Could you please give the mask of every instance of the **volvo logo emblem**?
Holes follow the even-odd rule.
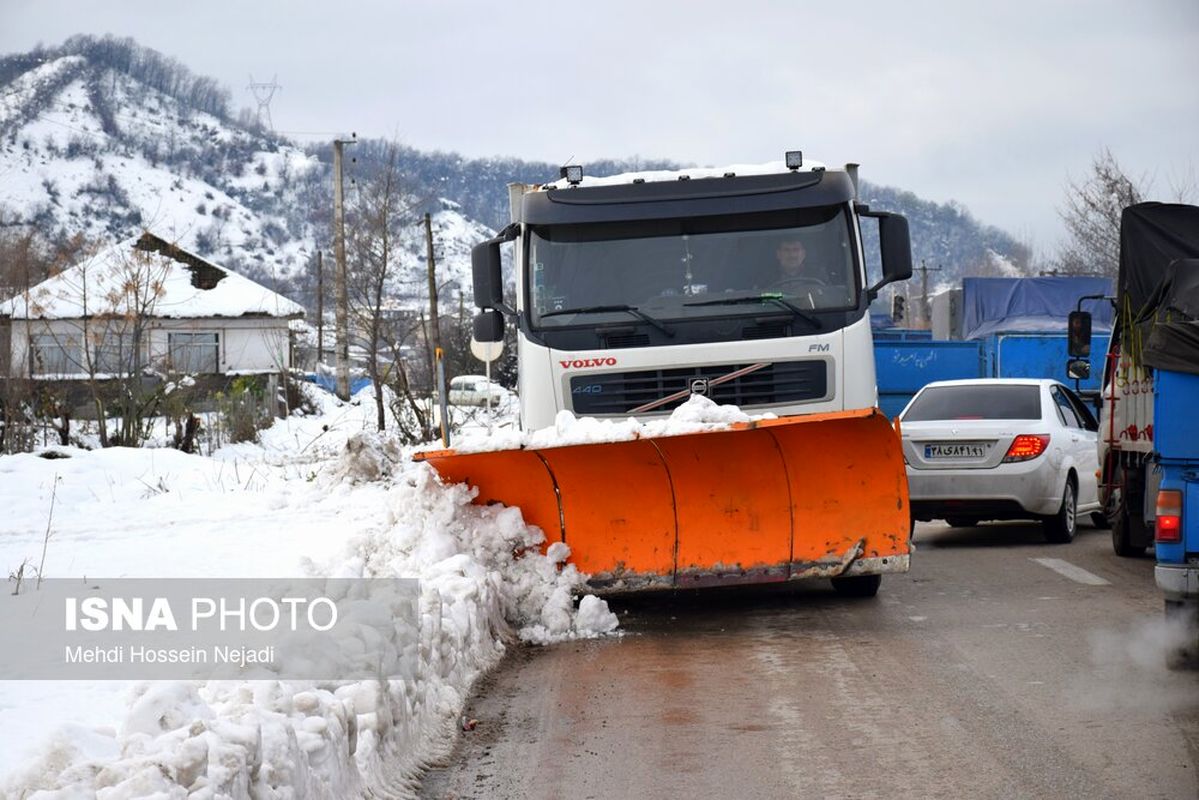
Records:
[[[695,395],[706,396],[709,389],[709,380],[705,378],[696,378],[691,381],[689,386],[691,394]]]

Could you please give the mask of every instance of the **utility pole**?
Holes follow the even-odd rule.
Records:
[[[436,271],[430,213],[425,213],[424,217],[427,251],[427,271],[430,305],[430,325],[429,330],[434,357],[435,379],[439,398],[440,416],[440,427],[443,446],[450,447],[448,416],[447,390],[445,378],[443,354],[440,338]]]
[[[356,143],[356,133],[351,140],[337,140],[333,141],[334,153],[334,243],[336,266],[336,393],[343,401],[350,398],[349,381],[348,289],[347,284],[344,226],[343,169],[343,145]]]
[[[928,281],[928,272],[942,271],[940,267],[932,268],[928,268],[922,259],[921,266],[916,270],[922,273],[921,319],[923,324],[931,326],[931,310],[929,298]]]
[[[323,251],[318,249],[317,254],[317,323],[318,343],[317,364],[319,365],[323,358],[323,331],[324,327],[323,322],[324,299],[323,278]]]

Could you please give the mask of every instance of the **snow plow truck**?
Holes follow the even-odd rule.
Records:
[[[910,278],[912,267],[907,219],[859,203],[856,165],[833,171],[789,151],[781,164],[585,177],[581,166],[562,167],[560,179],[546,185],[510,184],[511,224],[472,250],[475,353],[485,360],[498,357],[508,321],[515,322],[521,425],[526,431],[553,425],[560,411],[603,419],[664,417],[695,394],[738,407],[757,418],[719,430],[609,442],[475,452],[435,451],[421,456],[446,480],[478,487],[476,502],[515,506],[553,542],[563,541],[595,590],[606,593],[829,578],[842,595],[873,596],[884,573],[908,571],[911,532],[905,471],[898,432],[878,408],[868,306],[885,284]],[[860,221],[876,220],[880,268],[867,270]],[[514,244],[515,300],[506,300],[500,246]]]

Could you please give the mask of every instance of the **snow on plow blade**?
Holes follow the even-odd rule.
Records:
[[[549,542],[560,540],[571,546],[572,560],[598,590],[616,591],[782,581],[791,579],[907,571],[910,545],[907,484],[898,435],[878,409],[742,422],[726,430],[614,442],[468,453],[447,450],[420,454],[446,481],[478,486],[477,504],[500,503],[521,508],[525,520],[542,528]]]

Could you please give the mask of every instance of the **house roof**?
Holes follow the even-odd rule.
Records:
[[[296,318],[304,314],[303,307],[255,282],[189,252],[147,231],[139,239],[128,240],[71,267],[32,288],[28,296],[28,307],[24,293],[0,304],[0,315],[20,319],[65,319],[138,313],[157,318],[268,317]]]

